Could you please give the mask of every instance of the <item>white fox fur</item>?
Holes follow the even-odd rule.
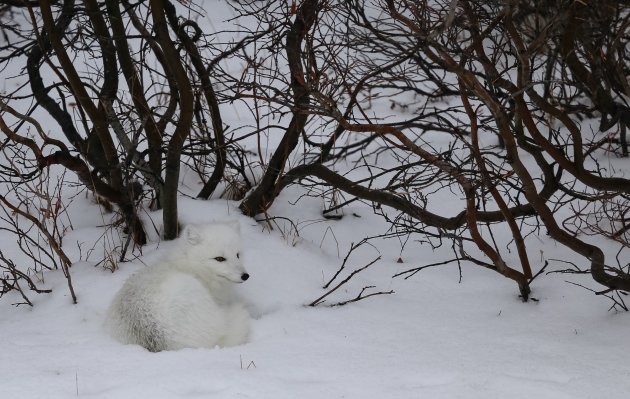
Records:
[[[249,332],[249,315],[242,304],[235,301],[231,292],[232,284],[241,283],[249,277],[240,259],[240,238],[238,222],[207,225],[187,225],[169,257],[159,264],[147,268],[129,278],[115,297],[110,307],[105,326],[113,337],[126,344],[138,344],[153,352],[193,347],[235,346],[246,342]]]

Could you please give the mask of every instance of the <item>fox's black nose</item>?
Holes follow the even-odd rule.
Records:
[[[248,273],[244,273],[241,275],[241,279],[244,281],[248,279],[249,278],[249,274]]]

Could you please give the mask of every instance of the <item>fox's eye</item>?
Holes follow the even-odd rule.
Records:
[[[237,258],[241,259],[240,258],[240,253],[238,253],[236,254]]]
[[[225,258],[221,256],[217,257],[216,257],[213,259],[219,262],[222,262],[226,261],[226,258]]]

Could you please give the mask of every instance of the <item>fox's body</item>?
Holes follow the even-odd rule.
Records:
[[[108,314],[106,324],[107,328],[113,336],[123,343],[138,344],[151,351],[172,350],[190,347],[234,346],[246,342],[249,331],[249,316],[242,304],[235,302],[231,292],[232,284],[242,282],[249,277],[240,260],[240,239],[237,224],[215,224],[203,226],[187,226],[172,253],[162,262],[146,269],[129,278],[115,297]]]

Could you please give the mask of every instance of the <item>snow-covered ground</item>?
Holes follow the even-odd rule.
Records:
[[[75,397],[118,398],[329,398],[621,398],[630,391],[630,370],[628,366],[630,319],[626,313],[606,312],[609,303],[567,283],[561,275],[544,276],[533,288],[537,302],[521,303],[513,284],[494,273],[474,267],[464,267],[462,283],[458,283],[458,270],[454,265],[425,270],[409,281],[389,276],[410,266],[431,262],[432,250],[417,246],[403,251],[403,264],[397,263],[399,244],[385,240],[378,245],[382,260],[356,277],[328,303],[353,298],[364,285],[376,285],[378,290],[394,290],[396,294],[378,296],[342,307],[304,306],[324,292],[320,287],[338,268],[351,242],[372,226],[377,229],[381,220],[366,207],[353,209],[361,218],[347,217],[339,221],[304,223],[300,238],[269,231],[234,210],[234,202],[182,200],[182,221],[207,221],[230,218],[240,220],[245,248],[244,261],[252,277],[238,288],[254,319],[249,344],[225,349],[191,349],[153,354],[138,346],[120,344],[107,336],[101,327],[108,304],[127,276],[166,254],[170,244],[148,245],[141,261],[122,263],[114,274],[88,262],[77,262],[71,269],[79,303],[72,306],[61,271],[46,274],[46,286],[53,289],[53,294],[34,296],[35,308],[9,306],[13,298],[7,297],[0,302],[0,370],[3,398],[64,398]],[[66,237],[66,247],[74,257],[72,241],[88,242],[100,237],[100,228],[78,228]],[[344,276],[377,256],[375,248],[351,255]],[[302,205],[303,221],[312,220],[318,209]],[[541,244],[547,253],[561,255],[563,251],[552,243]],[[294,208],[280,201],[274,212],[290,211]]]

